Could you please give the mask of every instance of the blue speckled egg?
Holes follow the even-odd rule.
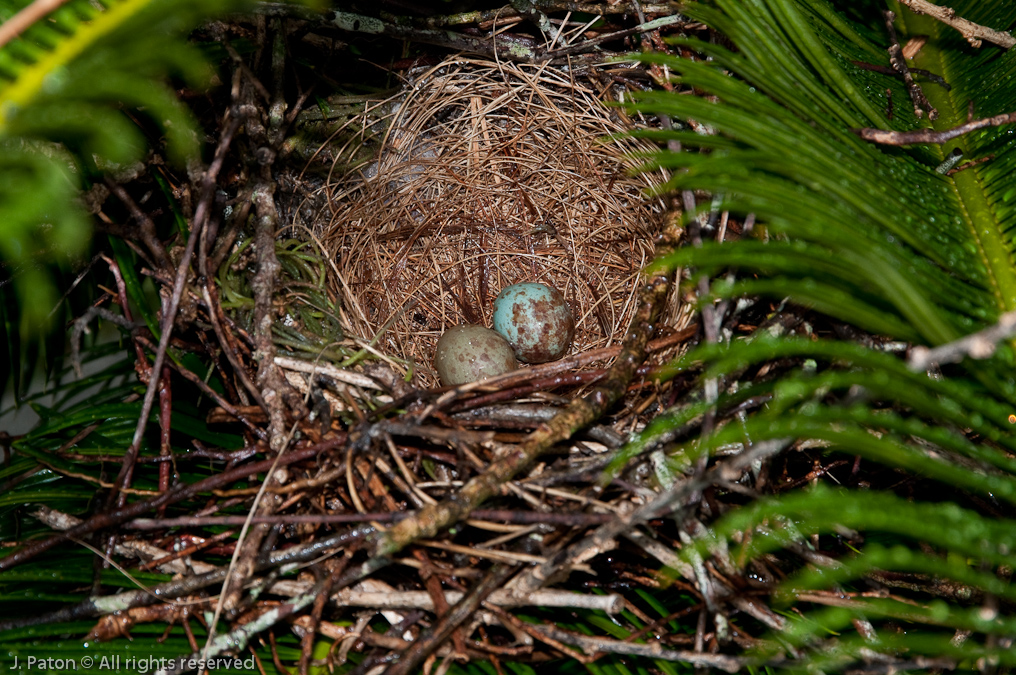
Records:
[[[507,339],[519,360],[529,363],[542,363],[560,358],[567,353],[573,339],[575,327],[573,316],[562,294],[554,288],[541,283],[528,282],[511,285],[503,289],[494,302],[493,328]]]
[[[435,365],[443,385],[458,385],[502,374],[516,369],[518,365],[512,348],[502,335],[486,327],[475,325],[455,326],[447,330],[438,341],[435,356]]]

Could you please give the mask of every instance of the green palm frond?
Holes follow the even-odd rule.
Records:
[[[186,34],[205,16],[238,4],[232,0],[117,0],[105,3],[72,0],[27,28],[23,33],[0,47],[0,304],[3,308],[0,347],[11,364],[34,365],[41,330],[69,316],[55,310],[59,301],[55,277],[88,249],[91,236],[89,219],[80,201],[80,194],[107,171],[113,172],[140,159],[149,145],[163,146],[168,158],[177,164],[197,156],[201,134],[189,110],[178,100],[168,78],[194,86],[207,84],[211,72],[199,49],[185,41]],[[30,3],[23,0],[1,0],[0,20],[7,21]],[[12,369],[17,390],[25,374],[6,366],[0,370],[0,382],[7,382]],[[61,342],[47,358],[55,362],[65,346]]]
[[[772,233],[792,239],[769,243],[766,253],[756,258],[748,250],[680,252],[666,264],[693,264],[705,271],[730,265],[767,272],[781,271],[780,278],[815,282],[812,300],[828,287],[864,298],[870,314],[860,325],[882,333],[934,343],[946,342],[992,318],[1016,298],[1016,277],[1010,267],[1000,270],[984,262],[1008,256],[1000,224],[992,227],[993,237],[974,237],[987,224],[972,220],[984,211],[996,223],[979,183],[1005,172],[1004,166],[989,165],[948,178],[934,172],[943,152],[935,147],[889,152],[858,139],[850,129],[867,126],[891,127],[884,114],[886,88],[893,90],[897,114],[892,124],[908,128],[914,119],[906,110],[907,93],[895,79],[884,75],[876,87],[869,85],[874,76],[849,63],[861,55],[854,42],[825,24],[826,47],[815,51],[806,48],[815,38],[811,25],[824,23],[818,3],[747,3],[690,6],[688,13],[735,37],[753,31],[754,39],[737,54],[714,45],[688,40],[688,45],[713,57],[711,62],[695,62],[655,55],[648,60],[664,61],[683,83],[717,95],[720,106],[699,97],[672,97],[661,91],[641,95],[638,104],[641,110],[700,120],[733,141],[708,155],[672,154],[659,161],[676,170],[671,188],[709,190],[723,196],[723,207],[743,213],[752,212],[767,223]],[[1016,69],[1012,55],[979,53],[980,73],[964,73],[975,82],[994,83],[1008,81]],[[961,86],[948,93],[926,84],[929,94],[953,101],[937,123],[944,128],[960,122],[954,111],[967,109]],[[712,145],[693,132],[678,132],[672,137],[691,147]],[[1000,91],[978,110],[988,115],[1010,102]],[[838,311],[832,301],[826,311],[852,321],[851,306]],[[997,148],[996,159],[1004,162],[1012,143]],[[787,288],[778,285],[768,290],[785,296]],[[936,44],[926,47],[927,53],[949,46]],[[737,73],[743,80],[725,76],[724,69]],[[995,130],[985,135],[999,138],[1004,131]],[[821,274],[810,273],[821,262]]]
[[[717,277],[704,300],[748,294],[785,298],[876,334],[936,346],[989,325],[1016,305],[1016,181],[1016,138],[1010,126],[969,134],[941,147],[888,147],[869,144],[853,133],[859,127],[907,130],[929,124],[913,115],[907,92],[897,79],[861,68],[854,62],[888,65],[879,7],[852,7],[867,23],[851,23],[827,0],[718,0],[685,6],[686,13],[732,39],[737,51],[689,38],[680,44],[711,58],[695,61],[654,54],[642,58],[665,66],[678,82],[717,98],[646,92],[633,104],[639,111],[667,115],[677,123],[674,131],[653,131],[645,135],[680,142],[685,152],[659,152],[649,163],[673,169],[670,189],[707,191],[735,215],[755,214],[761,224],[755,239],[685,248],[654,264]],[[678,470],[694,466],[696,458],[729,444],[796,438],[903,472],[926,486],[912,499],[886,492],[812,489],[757,502],[722,517],[696,545],[701,556],[741,541],[729,559],[739,565],[782,550],[845,537],[856,550],[838,565],[810,568],[790,577],[774,597],[793,607],[786,629],[766,640],[757,652],[759,662],[834,671],[848,666],[869,652],[944,659],[963,668],[982,658],[1008,665],[1012,657],[1001,647],[1016,627],[1009,611],[987,617],[977,603],[988,594],[1010,604],[1011,590],[989,570],[1016,565],[1016,548],[1010,543],[1012,524],[957,505],[990,502],[1008,514],[1016,502],[1013,351],[1006,343],[987,361],[966,360],[938,380],[911,370],[898,357],[851,343],[782,337],[700,347],[669,367],[664,377],[689,370],[731,385],[714,405],[721,412],[757,396],[769,402],[763,410],[705,436],[672,443],[672,434],[711,407],[704,401],[657,418],[613,463],[616,472],[633,456],[664,445]],[[922,86],[939,113],[936,129],[965,123],[969,104],[978,118],[1016,110],[1016,50],[973,49],[952,29],[896,8],[901,36],[930,36],[914,65],[942,75],[951,89],[926,81]],[[822,609],[813,591],[863,591],[875,572],[921,575],[967,593],[949,596],[932,586],[911,591],[907,600],[862,598]],[[1016,20],[1016,6],[1003,2],[955,4],[956,13],[995,28],[1008,29]],[[777,379],[737,382],[738,375],[775,359],[798,364]],[[957,147],[967,160],[993,156],[991,160],[948,176],[934,170]],[[872,621],[876,637],[855,636],[852,620]],[[690,118],[716,134],[704,136],[680,125]],[[911,623],[904,635],[885,629],[890,619]],[[971,635],[962,646],[949,642],[957,630]],[[887,114],[887,89],[896,107],[891,120]]]

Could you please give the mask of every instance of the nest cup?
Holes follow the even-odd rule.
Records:
[[[592,90],[552,68],[456,58],[417,75],[396,100],[378,109],[395,110],[382,121],[365,116],[353,122],[363,130],[360,145],[345,152],[346,159],[365,156],[364,147],[374,144],[372,159],[333,178],[330,184],[331,219],[321,237],[339,272],[334,282],[352,332],[367,340],[380,336],[374,346],[379,352],[415,364],[419,385],[436,384],[433,359],[436,342],[447,328],[465,323],[491,326],[494,299],[504,286],[535,280],[560,290],[569,304],[577,326],[571,352],[612,345],[623,337],[632,316],[640,269],[651,259],[662,203],[646,199],[645,192],[664,177],[631,172],[638,154],[654,147],[635,138],[605,139],[632,127],[621,109],[605,107]]]

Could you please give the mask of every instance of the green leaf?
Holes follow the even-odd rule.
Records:
[[[702,302],[751,294],[785,299],[888,338],[938,346],[985,327],[1016,306],[1016,186],[1016,138],[1011,125],[966,135],[944,146],[887,147],[863,142],[853,131],[860,127],[907,130],[930,124],[915,116],[901,80],[857,67],[853,61],[887,65],[885,27],[877,3],[832,5],[824,0],[719,0],[686,4],[681,10],[721,32],[736,48],[686,38],[679,43],[709,60],[644,54],[643,61],[663,64],[679,85],[711,96],[640,92],[632,108],[671,117],[675,130],[644,133],[657,141],[678,140],[684,152],[662,150],[645,164],[673,171],[667,189],[705,191],[736,218],[757,217],[753,238],[683,249],[654,263],[656,269],[685,269],[714,278]],[[1014,350],[1005,343],[987,360],[965,360],[935,376],[911,371],[899,356],[849,343],[820,339],[763,337],[701,347],[657,371],[664,381],[680,373],[722,383],[716,403],[693,398],[651,422],[612,462],[610,475],[647,450],[666,449],[677,470],[721,447],[785,438],[819,442],[824,452],[843,453],[892,468],[921,487],[918,499],[865,490],[814,488],[750,502],[709,525],[693,548],[702,557],[740,542],[729,558],[741,566],[798,547],[857,548],[841,565],[802,567],[791,555],[782,561],[787,569],[800,568],[783,586],[779,598],[792,607],[786,629],[761,641],[757,660],[788,658],[787,644],[801,649],[790,665],[821,673],[847,668],[872,650],[891,655],[955,658],[972,669],[980,657],[996,664],[1010,657],[989,646],[1015,628],[1011,613],[982,616],[960,599],[912,590],[915,603],[860,597],[843,607],[815,610],[799,594],[819,589],[845,594],[875,571],[921,574],[973,593],[1009,598],[1008,585],[988,570],[1016,565],[1014,524],[954,503],[1016,502]],[[951,28],[896,6],[901,40],[920,34],[929,38],[913,65],[943,75],[952,89],[924,81],[922,87],[941,115],[933,126],[942,130],[965,122],[970,104],[978,117],[1016,110],[1016,50],[971,47]],[[1002,30],[1016,23],[1016,4],[964,1],[952,5],[957,14]],[[721,415],[752,396],[766,405],[705,437],[694,434],[695,422],[712,407]],[[969,159],[994,158],[946,177],[934,169],[956,147]],[[857,638],[851,622],[861,617],[876,625],[876,640]],[[909,623],[905,635],[883,630],[885,618]],[[972,631],[962,648],[949,644],[950,631]],[[766,364],[778,364],[769,378],[751,379]],[[891,120],[886,113],[888,89],[896,106]]]

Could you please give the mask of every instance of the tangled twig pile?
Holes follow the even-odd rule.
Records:
[[[654,176],[630,172],[638,153],[651,149],[644,142],[627,137],[604,143],[605,138],[632,128],[621,109],[605,107],[593,91],[551,67],[454,58],[418,75],[398,100],[382,134],[366,115],[353,122],[362,125],[361,145],[346,152],[345,157],[364,155],[363,146],[377,142],[373,161],[355,167],[334,180],[331,194],[332,214],[323,238],[339,269],[337,288],[354,331],[369,339],[382,332],[382,350],[422,367],[422,383],[437,381],[429,368],[437,338],[449,327],[465,323],[490,325],[493,300],[501,288],[522,281],[540,281],[562,291],[576,318],[575,351],[613,345],[624,332],[634,312],[635,279],[652,254],[652,238],[661,204],[647,201],[643,193],[654,186]]]

